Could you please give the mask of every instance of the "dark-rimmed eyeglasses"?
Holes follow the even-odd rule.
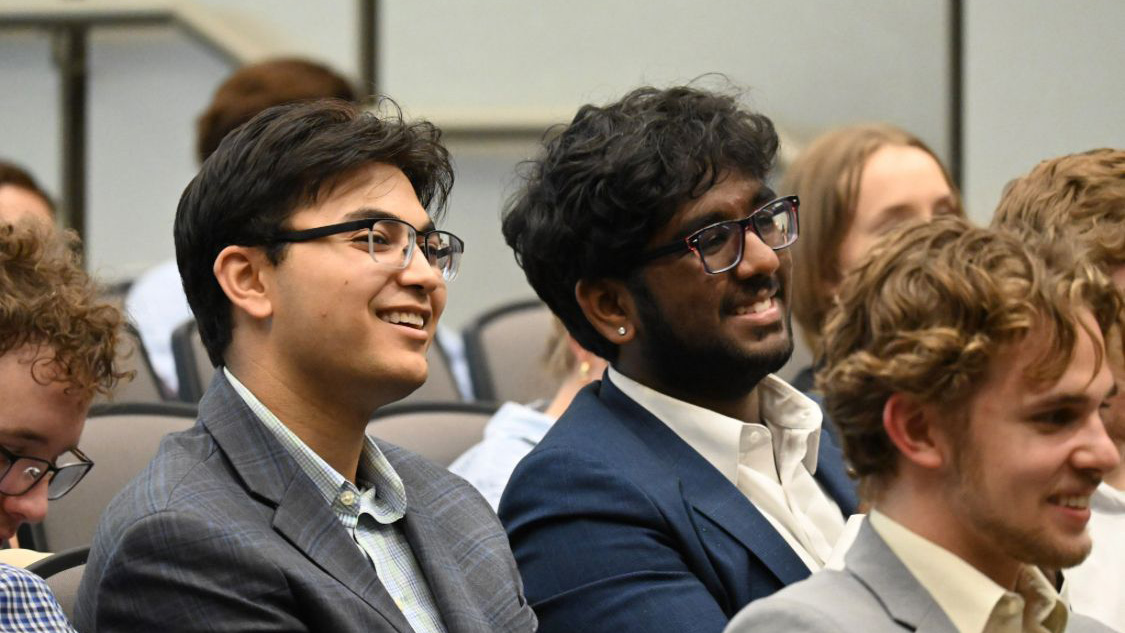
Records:
[[[69,451],[78,461],[71,462],[58,466],[47,460],[19,455],[0,446],[0,495],[9,496],[19,496],[27,493],[46,477],[48,477],[47,499],[52,500],[60,498],[72,490],[86,475],[95,464],[76,447]]]
[[[356,220],[304,230],[277,233],[271,241],[275,243],[303,242],[341,233],[358,232],[353,241],[365,239],[368,251],[374,261],[381,265],[396,269],[405,269],[410,263],[415,250],[420,248],[428,263],[448,282],[455,278],[459,270],[461,256],[464,251],[464,241],[451,233],[439,230],[431,230],[419,234],[411,224],[394,218]]]
[[[720,222],[700,229],[685,237],[668,244],[651,249],[642,255],[638,263],[642,264],[667,255],[692,251],[698,255],[707,273],[718,274],[734,268],[743,260],[746,230],[752,230],[763,243],[775,251],[781,250],[792,245],[798,237],[798,214],[799,200],[797,196],[785,196],[770,201],[743,219]]]

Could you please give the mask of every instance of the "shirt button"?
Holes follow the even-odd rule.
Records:
[[[1005,606],[1005,610],[1008,616],[1015,616],[1019,614],[1020,610],[1020,605],[1017,601],[1009,600]]]
[[[355,504],[357,497],[355,493],[350,490],[346,490],[339,494],[339,501],[344,505],[349,507]]]
[[[755,430],[750,433],[749,437],[751,444],[757,444],[761,441],[762,437],[762,432]]]

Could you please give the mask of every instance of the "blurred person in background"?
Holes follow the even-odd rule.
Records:
[[[815,359],[826,314],[833,304],[837,288],[846,273],[888,231],[908,221],[948,215],[965,216],[961,201],[951,178],[931,149],[920,139],[906,131],[888,124],[866,124],[835,129],[815,139],[785,171],[780,190],[797,195],[801,199],[800,220],[801,238],[794,246],[793,314]],[[805,392],[812,390],[814,367],[807,367],[794,378],[794,386]]]
[[[1044,161],[1008,185],[993,219],[993,227],[1015,231],[1031,239],[1054,241],[1076,240],[1089,258],[1113,279],[1119,289],[1125,291],[1125,150],[1104,148],[1059,157]],[[1125,465],[1120,465],[1106,475],[1090,501],[1091,517],[1089,527],[1093,542],[1092,554],[1080,565],[1066,572],[1070,600],[1077,611],[1096,618],[1115,629],[1125,632],[1125,602],[1120,588],[1125,586]],[[1118,390],[1102,414],[1108,432],[1120,448],[1125,447],[1125,360],[1121,353],[1121,330],[1108,334],[1108,357]]]
[[[54,225],[54,205],[47,193],[40,187],[32,175],[17,165],[0,159],[0,222],[14,224],[22,220],[29,219],[39,221],[49,225]]]
[[[552,398],[526,404],[507,402],[500,407],[487,424],[482,441],[468,450],[449,466],[449,470],[464,478],[481,492],[494,509],[498,508],[501,496],[513,470],[522,458],[535,447],[558,418],[567,408],[580,389],[592,381],[599,379],[607,366],[604,360],[580,346],[566,331],[561,322],[555,318],[553,333],[547,344],[544,361],[551,373],[561,383]]]
[[[77,236],[71,232],[54,232],[36,219],[10,224],[0,220],[0,540],[12,538],[21,524],[40,522],[48,513],[48,501],[69,493],[94,465],[77,446],[94,394],[109,394],[123,374],[116,369],[115,350],[123,319],[117,308],[98,302],[96,288],[83,269],[76,253]],[[0,561],[0,627],[6,632],[72,631],[61,609],[42,578]]]

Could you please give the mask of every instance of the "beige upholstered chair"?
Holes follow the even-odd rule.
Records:
[[[465,451],[483,439],[484,428],[498,406],[490,403],[445,402],[390,405],[378,411],[367,427],[367,434],[387,441],[419,454],[443,466],[447,466]]]
[[[553,319],[549,310],[541,301],[533,300],[504,305],[483,314],[466,329],[464,334],[466,353],[477,399],[484,401],[528,403],[538,399],[550,397],[556,391],[558,380],[545,368],[544,359],[547,345],[552,333]]]

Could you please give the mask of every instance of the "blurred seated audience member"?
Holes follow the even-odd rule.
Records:
[[[22,523],[42,521],[48,510],[48,501],[69,493],[93,465],[77,446],[94,393],[109,393],[122,375],[116,371],[115,350],[123,316],[113,307],[98,303],[96,287],[83,270],[73,247],[78,237],[71,232],[56,233],[34,221],[22,221],[14,225],[0,222],[0,540],[11,539]],[[41,577],[0,561],[0,627],[5,633],[73,631],[56,600]]]
[[[1099,149],[1043,161],[1027,174],[1009,184],[993,219],[993,227],[1015,230],[1050,240],[1074,238],[1078,240],[1090,259],[1112,278],[1119,289],[1125,290],[1125,149]],[[1125,585],[1125,465],[1120,465],[1112,472],[1107,474],[1091,500],[1090,532],[1094,543],[1092,553],[1082,564],[1066,573],[1070,601],[1077,611],[1095,618],[1120,631],[1125,631],[1125,600],[1121,599],[1121,587]],[[1110,355],[1118,391],[1102,415],[1108,431],[1120,448],[1125,444],[1125,359],[1120,358],[1118,346],[1111,346]]]
[[[450,471],[464,478],[481,492],[495,511],[512,472],[521,459],[534,448],[569,405],[580,389],[592,381],[600,378],[606,367],[605,361],[582,347],[566,333],[564,326],[556,317],[553,334],[547,345],[545,362],[551,372],[561,383],[552,399],[525,404],[505,402],[487,424],[482,441],[465,452],[449,467]]]
[[[201,165],[216,149],[227,134],[263,110],[275,105],[322,98],[336,98],[355,103],[358,99],[356,91],[347,79],[326,66],[303,59],[282,58],[248,65],[236,71],[218,87],[208,107],[197,120],[196,148],[198,161]],[[172,333],[179,326],[193,317],[185,296],[175,259],[170,259],[144,272],[132,285],[125,300],[126,310],[136,325],[154,371],[171,394],[177,393],[178,383],[171,343]]]
[[[14,224],[25,219],[44,221],[51,226],[54,222],[54,206],[49,196],[38,184],[30,173],[15,164],[0,160],[0,222]]]
[[[802,330],[804,340],[815,358],[825,317],[833,302],[836,290],[844,276],[881,236],[904,222],[949,214],[964,217],[961,201],[948,173],[930,148],[919,138],[899,128],[885,124],[864,124],[836,129],[816,138],[784,173],[781,191],[797,195],[801,201],[800,216],[801,239],[793,246],[794,267],[793,314]],[[813,388],[813,366],[803,370],[794,378],[793,385],[806,393]]]
[[[957,217],[903,227],[876,246],[839,287],[839,307],[830,313],[824,333],[824,369],[817,375],[829,413],[843,434],[846,457],[859,478],[862,495],[872,507],[846,557],[843,570],[826,570],[751,605],[734,618],[726,633],[931,630],[966,633],[993,631],[1110,631],[1096,620],[1071,612],[1041,569],[1063,569],[1079,564],[1091,550],[1088,505],[1101,477],[1116,466],[1120,456],[1099,415],[1114,387],[1103,334],[1121,326],[1122,298],[1107,275],[1064,243],[1030,243],[1010,233],[974,227]]]

